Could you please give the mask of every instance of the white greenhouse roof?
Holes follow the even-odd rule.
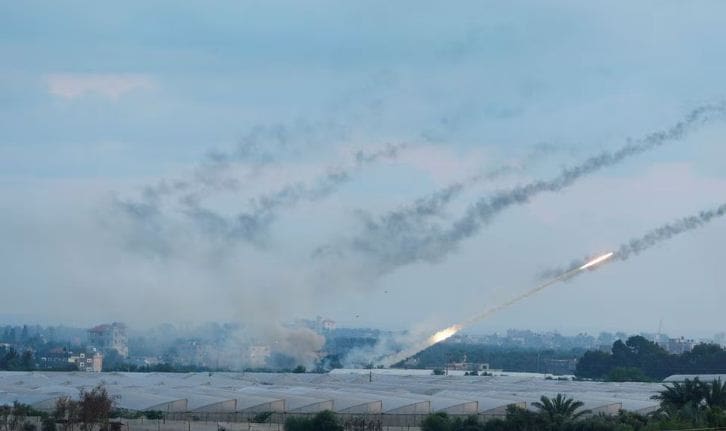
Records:
[[[542,375],[520,374],[489,376],[432,376],[429,372],[403,373],[360,370],[348,372],[340,370],[329,374],[243,373],[136,373],[36,372],[0,372],[0,404],[11,404],[14,400],[51,410],[56,399],[62,396],[78,397],[79,391],[103,384],[112,396],[117,396],[117,406],[132,410],[160,410],[172,412],[192,411],[215,412],[315,412],[328,409],[343,413],[425,414],[434,411],[442,411],[454,414],[503,414],[507,406],[513,404],[528,408],[543,395],[551,396],[562,393],[584,402],[585,407],[600,412],[613,413],[620,409],[641,412],[653,411],[658,405],[650,397],[662,389],[662,383],[619,383],[547,380]],[[672,376],[669,381],[681,380],[687,376]],[[720,376],[698,376],[705,380]]]

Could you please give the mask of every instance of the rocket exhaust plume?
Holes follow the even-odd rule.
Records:
[[[594,266],[610,258],[614,255],[614,252],[610,252],[595,258],[578,268],[578,270],[583,270]]]
[[[492,307],[462,323],[456,324],[437,332],[425,340],[406,350],[383,358],[380,362],[385,366],[389,366],[406,359],[422,350],[447,339],[454,335],[462,329],[486,318],[492,314],[516,303],[558,282],[569,280],[585,270],[594,270],[600,265],[614,258],[623,261],[675,236],[704,226],[715,219],[726,215],[726,202],[715,208],[701,211],[694,215],[681,218],[651,230],[641,237],[634,238],[621,245],[616,252],[609,252],[594,258],[570,270],[560,271],[559,275],[499,305]]]
[[[592,259],[579,267],[563,273],[554,278],[526,291],[519,295],[514,297],[503,303],[487,309],[481,313],[461,323],[455,324],[435,333],[422,342],[417,344],[411,348],[387,357],[383,358],[382,365],[386,366],[390,366],[402,360],[409,358],[420,351],[445,340],[451,337],[466,327],[474,324],[484,319],[497,312],[533,295],[538,292],[556,283],[563,281],[568,280],[577,275],[582,271],[589,269],[593,269],[610,259],[616,254],[613,252],[609,252]]]

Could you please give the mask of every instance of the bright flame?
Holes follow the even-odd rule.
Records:
[[[610,252],[597,257],[579,267],[566,272],[558,276],[520,294],[504,302],[489,308],[477,315],[462,323],[456,324],[435,333],[426,339],[414,344],[408,349],[386,356],[381,359],[382,363],[386,366],[391,366],[399,361],[404,360],[431,346],[448,339],[457,333],[465,327],[476,323],[503,309],[512,305],[552,285],[569,279],[576,276],[581,271],[595,266],[613,257],[616,253]]]
[[[428,341],[431,345],[436,344],[449,338],[453,336],[463,328],[463,325],[459,324],[456,324],[437,332],[430,337]]]
[[[589,268],[598,264],[610,258],[614,255],[614,252],[610,252],[595,258],[578,268],[578,270],[583,270]]]

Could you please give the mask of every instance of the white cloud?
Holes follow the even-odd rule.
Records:
[[[107,98],[111,100],[117,100],[124,95],[135,90],[152,90],[155,86],[153,81],[148,75],[138,74],[96,74],[92,73],[84,74],[68,73],[70,74],[51,74],[46,77],[49,93],[57,97],[68,99],[75,99],[89,94],[93,94]]]

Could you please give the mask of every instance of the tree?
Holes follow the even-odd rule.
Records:
[[[598,351],[587,351],[577,363],[575,372],[578,377],[587,378],[593,378],[597,379],[602,378],[607,375],[612,368],[612,356],[606,352]]]
[[[49,416],[43,418],[41,424],[41,431],[55,431],[57,430],[55,418]]]
[[[704,382],[702,385],[702,392],[705,404],[709,409],[717,408],[726,409],[726,382],[722,383],[720,378],[714,380],[710,383]]]
[[[0,369],[7,370],[11,371],[18,370],[20,365],[20,358],[16,350],[12,347],[4,351],[0,352]]]
[[[546,396],[541,396],[540,401],[532,403],[532,406],[536,408],[539,412],[547,416],[550,421],[555,424],[561,424],[578,419],[583,415],[590,413],[590,410],[579,410],[585,404],[580,401],[577,401],[562,394],[558,393],[553,399]]]
[[[253,423],[267,423],[271,418],[273,414],[274,413],[269,411],[267,412],[261,412],[256,414],[250,421]]]
[[[421,431],[452,431],[451,428],[450,418],[449,418],[448,414],[441,412],[428,415],[421,423]]]
[[[313,430],[318,431],[343,431],[343,426],[339,422],[337,418],[333,412],[329,410],[325,410],[316,414],[312,420],[312,426]]]
[[[33,354],[30,350],[26,350],[22,355],[20,359],[20,366],[23,371],[31,371],[35,369],[35,364]]]
[[[496,421],[489,421],[485,423],[485,430],[490,431],[540,431],[547,430],[551,428],[550,424],[546,415],[542,413],[536,413],[515,405],[507,406],[506,412],[506,416],[504,420],[500,422]]]
[[[160,420],[164,418],[164,413],[161,411],[153,410],[149,410],[144,412],[144,417],[145,417],[150,420]]]
[[[651,381],[643,372],[640,368],[634,367],[617,367],[610,371],[607,376],[607,381],[616,382],[647,382]]]
[[[311,419],[303,417],[294,416],[290,416],[285,420],[284,427],[284,431],[313,431]]]
[[[106,427],[108,426],[109,418],[115,402],[115,398],[109,395],[105,387],[99,384],[90,391],[81,390],[79,397],[79,419],[82,425],[83,429],[92,430],[95,424],[100,424]]]
[[[52,415],[56,422],[63,422],[65,425],[64,429],[73,429],[73,427],[78,421],[79,403],[66,396],[62,396],[56,400],[55,410]]]
[[[657,394],[652,396],[652,399],[660,401],[661,410],[666,412],[673,413],[681,411],[687,407],[694,409],[698,409],[704,398],[704,388],[699,379],[696,378],[692,380],[686,378],[683,383],[675,382],[669,386],[664,384],[664,389]]]
[[[343,431],[344,429],[333,412],[328,410],[320,412],[311,418],[299,417],[291,416],[286,419],[284,426],[285,431]]]

